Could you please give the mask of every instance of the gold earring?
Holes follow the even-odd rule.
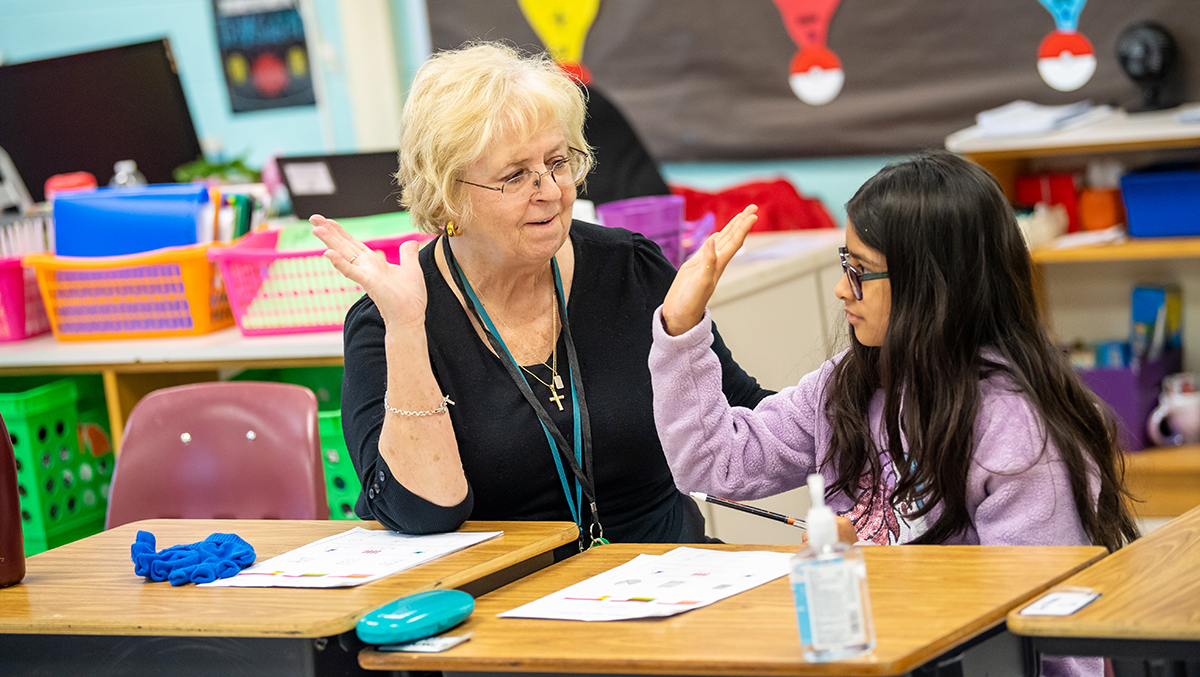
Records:
[[[457,237],[462,235],[462,231],[453,221],[449,221],[445,228],[446,235],[449,237]]]

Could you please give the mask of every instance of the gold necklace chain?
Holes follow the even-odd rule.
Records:
[[[564,410],[562,403],[564,396],[557,392],[565,387],[557,369],[557,353],[558,305],[552,293],[552,346],[551,365],[544,362],[539,363],[551,370],[551,382],[547,382],[518,362],[517,366],[551,391],[550,401],[557,405],[559,412]],[[496,318],[511,334],[515,335],[515,331],[497,314]],[[480,294],[480,300],[486,308],[486,303]]]
[[[554,335],[554,344],[552,349],[551,364],[540,363],[551,370],[552,378],[552,383],[548,383],[540,378],[540,377],[522,365],[518,365],[521,369],[548,388],[553,392],[559,389],[563,388],[563,383],[557,369],[557,327],[558,309],[556,303],[553,309],[552,328],[552,332]]]

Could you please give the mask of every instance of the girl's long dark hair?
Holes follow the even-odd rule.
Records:
[[[927,515],[934,506],[942,505],[941,514],[915,543],[942,543],[968,528],[967,479],[975,448],[974,426],[980,403],[980,381],[996,373],[1007,375],[1044,421],[1044,429],[1068,469],[1075,506],[1084,530],[1094,543],[1113,550],[1138,537],[1123,484],[1124,464],[1115,423],[1108,407],[1081,383],[1062,351],[1054,346],[1040,321],[1033,291],[1031,261],[1011,208],[995,179],[979,166],[946,152],[929,152],[883,169],[859,189],[847,206],[848,220],[863,243],[885,256],[891,289],[891,310],[883,346],[874,349],[858,342],[851,327],[851,349],[835,368],[824,409],[833,429],[830,459],[837,476],[829,492],[843,491],[857,499],[864,475],[878,488],[883,475],[880,453],[870,435],[868,407],[876,391],[883,389],[887,451],[898,476],[891,503],[921,504],[913,516]],[[1099,499],[1094,502],[1088,479],[1098,473]]]

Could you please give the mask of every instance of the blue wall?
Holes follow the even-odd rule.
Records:
[[[789,180],[807,197],[815,197],[821,200],[838,226],[845,226],[845,204],[863,183],[887,163],[900,158],[888,157],[846,157],[833,158],[732,162],[666,163],[660,169],[667,182],[706,191],[714,191],[741,183],[758,180],[770,180],[781,177]]]
[[[210,0],[5,0],[0,3],[0,53],[5,63],[15,63],[167,37],[170,40],[197,133],[204,145],[219,141],[222,157],[231,158],[248,154],[252,165],[260,165],[267,155],[277,151],[295,154],[333,150],[353,150],[354,140],[350,107],[343,74],[324,72],[329,116],[324,133],[317,107],[308,106],[232,115],[217,48]],[[322,35],[336,53],[341,53],[341,37],[335,0],[314,0]],[[315,66],[319,62],[309,44],[310,56]]]

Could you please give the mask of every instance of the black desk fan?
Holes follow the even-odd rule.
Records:
[[[1115,49],[1117,60],[1122,72],[1140,87],[1142,98],[1139,110],[1146,111],[1159,110],[1177,105],[1176,94],[1168,81],[1176,64],[1178,53],[1177,43],[1164,26],[1152,21],[1141,21],[1126,27],[1117,37]]]

